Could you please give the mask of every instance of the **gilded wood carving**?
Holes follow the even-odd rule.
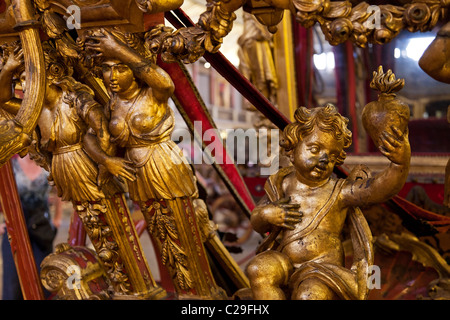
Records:
[[[253,1],[233,0],[207,0],[205,11],[194,26],[175,30],[163,24],[163,12],[178,9],[182,1],[140,0],[64,0],[6,1],[6,9],[0,13],[0,37],[5,40],[1,47],[0,98],[0,166],[14,154],[29,152],[38,163],[48,170],[61,198],[70,202],[81,219],[105,272],[101,276],[108,288],[96,298],[127,298],[163,299],[167,293],[156,284],[143,254],[124,196],[124,184],[132,200],[139,205],[163,265],[167,267],[179,298],[227,299],[226,294],[216,283],[210,267],[204,242],[217,250],[229,266],[234,266],[224,249],[218,243],[204,210],[200,209],[195,176],[179,148],[170,138],[174,125],[174,116],[167,102],[175,90],[173,80],[155,61],[159,53],[163,61],[193,63],[207,52],[216,53],[232,28],[236,10],[242,7],[273,32],[287,8],[305,28],[318,23],[330,44],[335,45],[350,40],[362,48],[369,43],[383,44],[391,40],[403,29],[413,32],[430,30],[448,16],[449,1],[424,0],[407,2],[403,5],[381,5],[374,8],[364,1],[296,0]],[[268,196],[253,212],[251,220],[256,231],[271,233],[248,269],[254,298],[285,298],[287,293],[294,299],[321,298],[366,299],[367,291],[364,283],[372,257],[371,235],[358,207],[365,204],[383,202],[397,192],[406,179],[410,155],[407,126],[408,113],[384,129],[369,119],[366,127],[382,153],[390,160],[389,168],[373,177],[361,166],[346,179],[331,178],[333,167],[342,163],[351,139],[346,120],[331,106],[310,109],[298,108],[295,122],[286,128],[284,144],[293,164],[270,178],[267,188]],[[378,105],[396,103],[394,93],[404,85],[379,69],[373,86],[381,92]],[[346,216],[350,221],[354,242],[355,257],[353,270],[343,269],[341,244],[339,238]],[[78,29],[71,33],[68,23],[70,5],[78,6],[83,17]],[[71,296],[64,288],[60,297],[93,298],[88,289]],[[23,100],[14,95],[15,82],[24,89]],[[44,268],[61,262],[56,254]],[[51,286],[51,274],[43,274],[43,281]],[[64,270],[53,279],[65,279]],[[49,38],[41,42],[39,31]],[[375,118],[382,113],[375,107]],[[303,202],[302,197],[317,201]],[[444,27],[439,36],[446,37]],[[61,249],[60,257],[69,252]],[[437,73],[430,62],[431,73]]]
[[[295,111],[295,121],[284,129],[282,144],[290,158],[292,165],[281,169],[269,178],[265,186],[266,195],[252,213],[251,220],[253,228],[262,234],[269,232],[256,255],[247,267],[253,299],[295,299],[304,300],[353,299],[367,299],[369,291],[367,284],[369,268],[373,263],[372,235],[369,227],[359,207],[386,201],[401,189],[408,175],[411,152],[408,137],[408,130],[401,130],[403,119],[399,118],[386,128],[383,123],[374,122],[370,129],[380,151],[390,162],[389,166],[373,177],[367,167],[357,166],[346,179],[339,179],[332,176],[334,166],[342,164],[346,156],[345,149],[350,146],[352,134],[347,128],[348,120],[340,115],[332,105],[308,109],[301,107]],[[352,269],[345,268],[341,234],[346,220],[350,230],[354,253]],[[383,110],[371,108],[367,112],[372,113],[369,117],[384,117]],[[386,86],[395,86],[397,82],[391,81]],[[375,73],[375,80],[385,75]]]

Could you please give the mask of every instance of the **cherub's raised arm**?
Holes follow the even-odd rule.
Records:
[[[349,179],[344,186],[341,194],[344,206],[364,206],[383,202],[389,199],[398,193],[401,189],[406,181],[409,171],[411,152],[408,137],[408,133],[403,134],[395,127],[391,127],[393,134],[384,131],[381,138],[382,144],[379,148],[382,154],[386,156],[391,162],[388,167],[374,176],[363,179]]]

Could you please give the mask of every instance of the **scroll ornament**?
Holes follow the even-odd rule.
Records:
[[[355,5],[348,1],[314,0],[293,0],[291,4],[292,11],[298,23],[309,29],[318,22],[327,40],[331,45],[337,45],[349,40],[361,47],[366,47],[368,43],[383,44],[388,43],[404,29],[413,32],[421,32],[428,31],[434,28],[438,22],[447,18],[450,0],[425,0],[408,3],[402,6],[388,4],[375,6],[363,1]],[[172,62],[178,58],[185,63],[192,63],[199,59],[205,51],[213,53],[218,51],[223,39],[231,30],[232,24],[236,17],[234,12],[229,12],[220,0],[210,0],[207,4],[207,10],[201,15],[197,24],[193,27],[181,28],[175,31],[171,27],[159,26],[146,34],[146,38],[149,45],[155,53],[161,53],[163,61]]]

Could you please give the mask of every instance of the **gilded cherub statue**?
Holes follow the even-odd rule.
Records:
[[[211,271],[199,230],[203,229],[196,215],[193,202],[198,196],[195,176],[181,150],[170,138],[175,124],[174,114],[168,103],[174,89],[173,81],[167,73],[155,63],[155,56],[150,55],[136,34],[130,35],[114,29],[110,30],[101,29],[86,36],[84,40],[86,52],[91,52],[96,65],[101,65],[104,83],[110,96],[107,112],[112,141],[120,148],[124,149],[126,164],[131,165],[136,173],[136,179],[127,181],[130,198],[139,205],[148,225],[149,232],[153,239],[162,262],[167,268],[173,279],[174,286],[179,298],[191,298],[196,296],[209,299],[226,298],[225,291],[217,286]],[[116,168],[107,163],[108,155],[96,159],[112,173]]]
[[[75,210],[80,217],[93,245],[106,270],[111,282],[111,292],[114,298],[128,296],[147,298],[165,298],[166,292],[156,285],[144,256],[125,201],[123,188],[113,179],[101,180],[105,182],[99,187],[100,178],[98,166],[91,158],[100,150],[112,155],[114,149],[110,142],[110,135],[103,109],[94,99],[93,91],[87,86],[73,79],[70,65],[65,64],[51,42],[42,43],[46,68],[46,89],[43,110],[40,115],[36,129],[33,135],[34,140],[29,151],[33,159],[50,172],[49,181],[56,186],[59,197],[66,201],[71,201]],[[0,73],[0,83],[2,87],[0,98],[0,107],[5,113],[16,114],[21,106],[21,100],[13,96],[14,79],[21,79],[23,90],[27,90],[25,74],[20,72],[23,62],[20,47],[11,53]],[[112,163],[123,162],[121,158],[109,157]],[[132,168],[123,167],[127,174],[132,175]]]
[[[351,145],[352,134],[347,127],[348,120],[340,115],[333,105],[308,109],[304,107],[298,108],[295,113],[295,121],[284,128],[284,139],[280,143],[286,150],[293,165],[281,169],[270,177],[265,185],[266,195],[252,212],[251,221],[253,228],[260,233],[270,232],[269,236],[263,241],[257,255],[251,260],[246,269],[254,299],[298,299],[302,300],[353,299],[366,299],[368,294],[367,280],[373,257],[371,232],[359,207],[385,201],[396,194],[402,187],[408,175],[410,160],[410,147],[408,139],[408,132],[402,132],[393,125],[380,133],[380,152],[390,160],[390,166],[372,177],[366,167],[357,166],[346,179],[336,178],[333,174],[334,167],[343,163],[346,156],[345,149]],[[351,270],[344,267],[344,252],[341,240],[341,236],[346,218],[350,227],[354,252],[354,262]]]

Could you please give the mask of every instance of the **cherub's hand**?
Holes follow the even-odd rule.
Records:
[[[287,197],[267,205],[264,207],[263,212],[265,218],[267,222],[273,225],[293,230],[297,223],[301,222],[303,214],[302,212],[299,212],[300,204],[289,204],[290,199],[291,198]]]
[[[392,162],[396,164],[404,164],[408,163],[411,155],[411,151],[407,131],[404,135],[396,126],[391,126],[392,134],[384,130],[381,134],[381,144],[379,148],[380,152],[385,156]]]
[[[96,56],[103,56],[107,58],[120,58],[120,49],[124,44],[119,40],[110,32],[102,28],[100,30],[101,36],[90,36],[86,37],[86,41],[85,43],[86,49],[98,52],[97,53]]]
[[[22,65],[23,65],[24,61],[23,56],[23,51],[22,49],[15,50],[15,51],[10,53],[6,62],[3,67],[4,70],[14,71]]]

